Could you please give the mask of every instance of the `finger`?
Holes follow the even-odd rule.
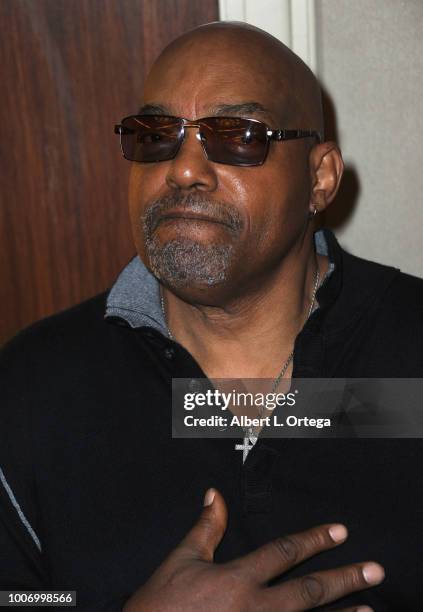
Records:
[[[278,538],[250,553],[236,561],[251,577],[256,583],[263,584],[286,571],[306,559],[322,551],[333,548],[346,540],[348,533],[345,526],[338,524],[331,524],[315,527],[303,532]]]
[[[373,562],[367,562],[315,573],[288,581],[281,585],[271,587],[265,590],[265,597],[268,598],[269,609],[283,601],[284,605],[284,611],[288,612],[302,610],[306,610],[335,601],[348,594],[365,589],[378,584],[383,580],[385,575],[382,566]]]
[[[171,555],[172,560],[179,559],[194,559],[208,561],[213,560],[215,550],[223,537],[227,524],[227,509],[226,504],[221,494],[215,489],[210,489],[206,492],[203,510],[197,522]]]

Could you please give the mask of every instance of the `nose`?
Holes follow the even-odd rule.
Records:
[[[166,182],[169,187],[173,189],[207,191],[213,191],[217,188],[218,182],[216,171],[213,163],[208,161],[203,150],[197,127],[185,127],[185,136],[180,148],[175,158],[169,161],[169,168],[166,178]]]

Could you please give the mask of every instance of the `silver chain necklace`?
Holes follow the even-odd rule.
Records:
[[[167,322],[167,318],[165,310],[164,299],[162,290],[160,285],[159,292],[160,290],[160,298],[161,308],[167,333],[169,337],[171,340],[175,340],[168,326]]]
[[[274,393],[279,385],[291,362],[294,356],[294,350],[292,350],[288,357],[286,361],[283,365],[281,370],[274,382],[271,393]],[[313,289],[312,297],[306,320],[305,322],[307,322],[313,310],[319,281],[319,271],[318,267],[316,268],[315,279]]]
[[[245,435],[244,440],[242,445],[236,445],[234,449],[243,451],[243,462],[245,462],[249,452],[252,449],[258,438],[252,427],[243,429],[246,435]],[[272,393],[274,393],[278,387],[286,372],[294,356],[294,349],[293,349],[284,363],[272,386]],[[316,270],[312,296],[310,305],[305,322],[307,322],[313,311],[319,280],[319,270],[317,266]],[[171,340],[175,340],[173,335],[168,327],[163,294],[160,286],[160,298],[161,308],[167,333]],[[262,416],[263,411],[260,412],[259,416]]]
[[[244,464],[250,451],[254,446],[258,439],[258,433],[257,435],[252,427],[247,428],[242,428],[245,434],[243,441],[243,444],[235,444],[235,450],[243,450],[243,462]],[[288,357],[275,381],[274,381],[271,392],[274,393],[282,380],[294,356],[294,348]],[[304,325],[308,320],[313,311],[317,291],[319,283],[319,270],[317,266],[316,271],[311,303],[307,315]],[[259,417],[263,416],[264,406],[259,413]]]

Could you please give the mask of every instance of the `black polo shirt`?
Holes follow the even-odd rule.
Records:
[[[0,451],[0,589],[66,589],[78,591],[78,610],[117,611],[188,531],[200,513],[204,491],[212,485],[221,491],[229,506],[229,527],[216,555],[217,563],[242,555],[273,538],[331,521],[345,523],[351,535],[345,544],[308,561],[290,572],[288,577],[358,561],[376,560],[386,568],[384,584],[341,601],[371,605],[376,610],[420,610],[423,597],[423,487],[422,476],[423,445],[420,439],[260,439],[243,465],[242,454],[234,449],[234,439],[171,439],[171,377],[201,377],[205,376],[190,354],[160,331],[157,309],[139,325],[136,307],[126,295],[127,317],[117,312],[119,304],[104,293],[65,312],[41,321],[18,335],[4,348],[1,359]],[[343,251],[329,231],[324,232],[334,270],[317,295],[319,306],[296,339],[293,377],[422,377],[423,367],[423,281],[390,268],[359,259]],[[107,297],[109,316],[104,318]]]

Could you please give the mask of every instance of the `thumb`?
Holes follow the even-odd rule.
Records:
[[[197,522],[182,541],[175,551],[179,557],[209,561],[213,561],[214,553],[224,534],[227,524],[227,508],[223,496],[215,489],[209,489],[206,493],[204,500],[204,507],[200,516]]]

